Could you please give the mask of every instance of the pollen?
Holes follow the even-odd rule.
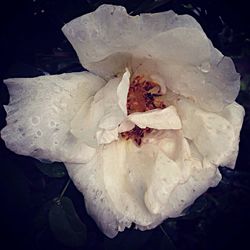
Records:
[[[130,84],[127,100],[127,109],[128,115],[137,112],[144,112],[155,109],[164,109],[166,106],[163,101],[159,98],[161,95],[161,89],[160,85],[156,82],[147,80],[142,76],[137,76],[133,78]],[[127,140],[131,139],[137,146],[140,146],[142,142],[142,138],[147,134],[151,133],[154,129],[148,127],[144,129],[135,126],[132,130],[120,133],[121,137]]]

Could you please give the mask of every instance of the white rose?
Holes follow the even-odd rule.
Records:
[[[167,218],[179,216],[186,207],[193,203],[195,199],[209,188],[217,185],[221,178],[218,168],[219,165],[234,167],[238,151],[239,135],[245,110],[233,100],[238,96],[240,76],[236,72],[232,60],[222,55],[212,44],[196,21],[189,15],[177,15],[171,11],[153,14],[143,14],[139,16],[129,16],[123,7],[104,5],[92,13],[77,18],[64,26],[63,31],[75,49],[82,65],[92,73],[83,72],[58,75],[10,79],[5,80],[10,94],[10,103],[5,108],[7,112],[7,125],[0,133],[7,147],[17,153],[51,161],[63,161],[74,183],[83,194],[88,212],[107,236],[112,237],[133,223],[141,230],[154,228]]]

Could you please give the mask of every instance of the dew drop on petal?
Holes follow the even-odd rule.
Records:
[[[49,125],[52,129],[53,128],[56,126],[56,123],[53,121],[50,121]]]
[[[38,137],[42,136],[42,133],[39,129],[36,133],[36,134]]]
[[[31,118],[31,121],[32,125],[38,125],[40,122],[40,117],[36,116],[35,116]]]
[[[211,66],[209,62],[202,62],[204,63],[200,64],[199,69],[204,73],[208,73],[210,70]]]

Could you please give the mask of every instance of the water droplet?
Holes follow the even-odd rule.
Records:
[[[38,137],[39,135],[39,137],[42,136],[42,133],[39,129],[36,133]]]
[[[208,73],[210,70],[211,66],[209,62],[203,62],[199,67],[200,70],[204,73]]]
[[[56,124],[54,121],[50,121],[49,126],[53,128],[57,125]]]
[[[35,116],[31,118],[31,121],[32,125],[36,125],[40,123],[40,117],[36,116]]]
[[[24,129],[20,127],[18,128],[18,132],[23,132]]]

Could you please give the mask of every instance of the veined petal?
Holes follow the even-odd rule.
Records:
[[[82,106],[71,122],[71,131],[77,138],[81,138],[86,144],[93,147],[97,147],[97,145],[105,143],[109,143],[114,140],[118,140],[118,125],[125,119],[127,111],[126,104],[129,85],[130,72],[126,70],[122,77],[117,77],[112,79],[102,88],[97,92],[95,96],[88,99]]]
[[[216,169],[212,164],[205,166],[208,170],[209,174],[203,170],[203,162],[192,157],[187,140],[183,138],[181,131],[167,131],[164,137],[156,142],[149,144],[145,144],[141,147],[136,147],[132,142],[121,140],[117,141],[101,146],[93,159],[88,164],[66,164],[67,169],[73,181],[79,190],[83,193],[88,213],[93,217],[100,228],[107,236],[114,237],[118,232],[135,223],[137,228],[146,229],[154,228],[162,222],[165,218],[176,215],[173,210],[176,206],[179,216],[183,209],[208,188],[216,183],[212,180]],[[179,199],[172,195],[175,192],[180,193],[182,200],[180,206]],[[182,189],[177,189],[180,184]],[[192,191],[195,188],[197,192]]]
[[[189,101],[183,99],[177,102],[177,109],[182,121],[184,136],[193,141],[199,151],[205,159],[216,165],[229,166],[233,167],[238,151],[239,135],[240,129],[242,125],[244,113],[244,109],[238,104],[234,103],[226,107],[222,113],[217,113],[207,112],[199,108]]]
[[[8,79],[4,81],[7,85],[10,95],[10,101],[9,105],[5,107],[7,114],[7,125],[1,132],[1,136],[5,142],[7,147],[19,154],[32,156],[39,159],[54,161],[74,162],[79,163],[88,161],[95,153],[95,149],[90,147],[76,139],[70,132],[70,122],[73,117],[78,111],[82,104],[84,102],[105,84],[105,81],[98,77],[87,72],[81,72],[77,73],[72,73],[49,76],[43,76],[32,78],[20,78]]]
[[[146,112],[139,112],[133,113],[128,116],[128,119],[134,123],[141,128],[146,128],[146,127],[158,129],[181,129],[181,122],[179,117],[174,106],[169,106],[167,107],[168,108],[151,110]]]

